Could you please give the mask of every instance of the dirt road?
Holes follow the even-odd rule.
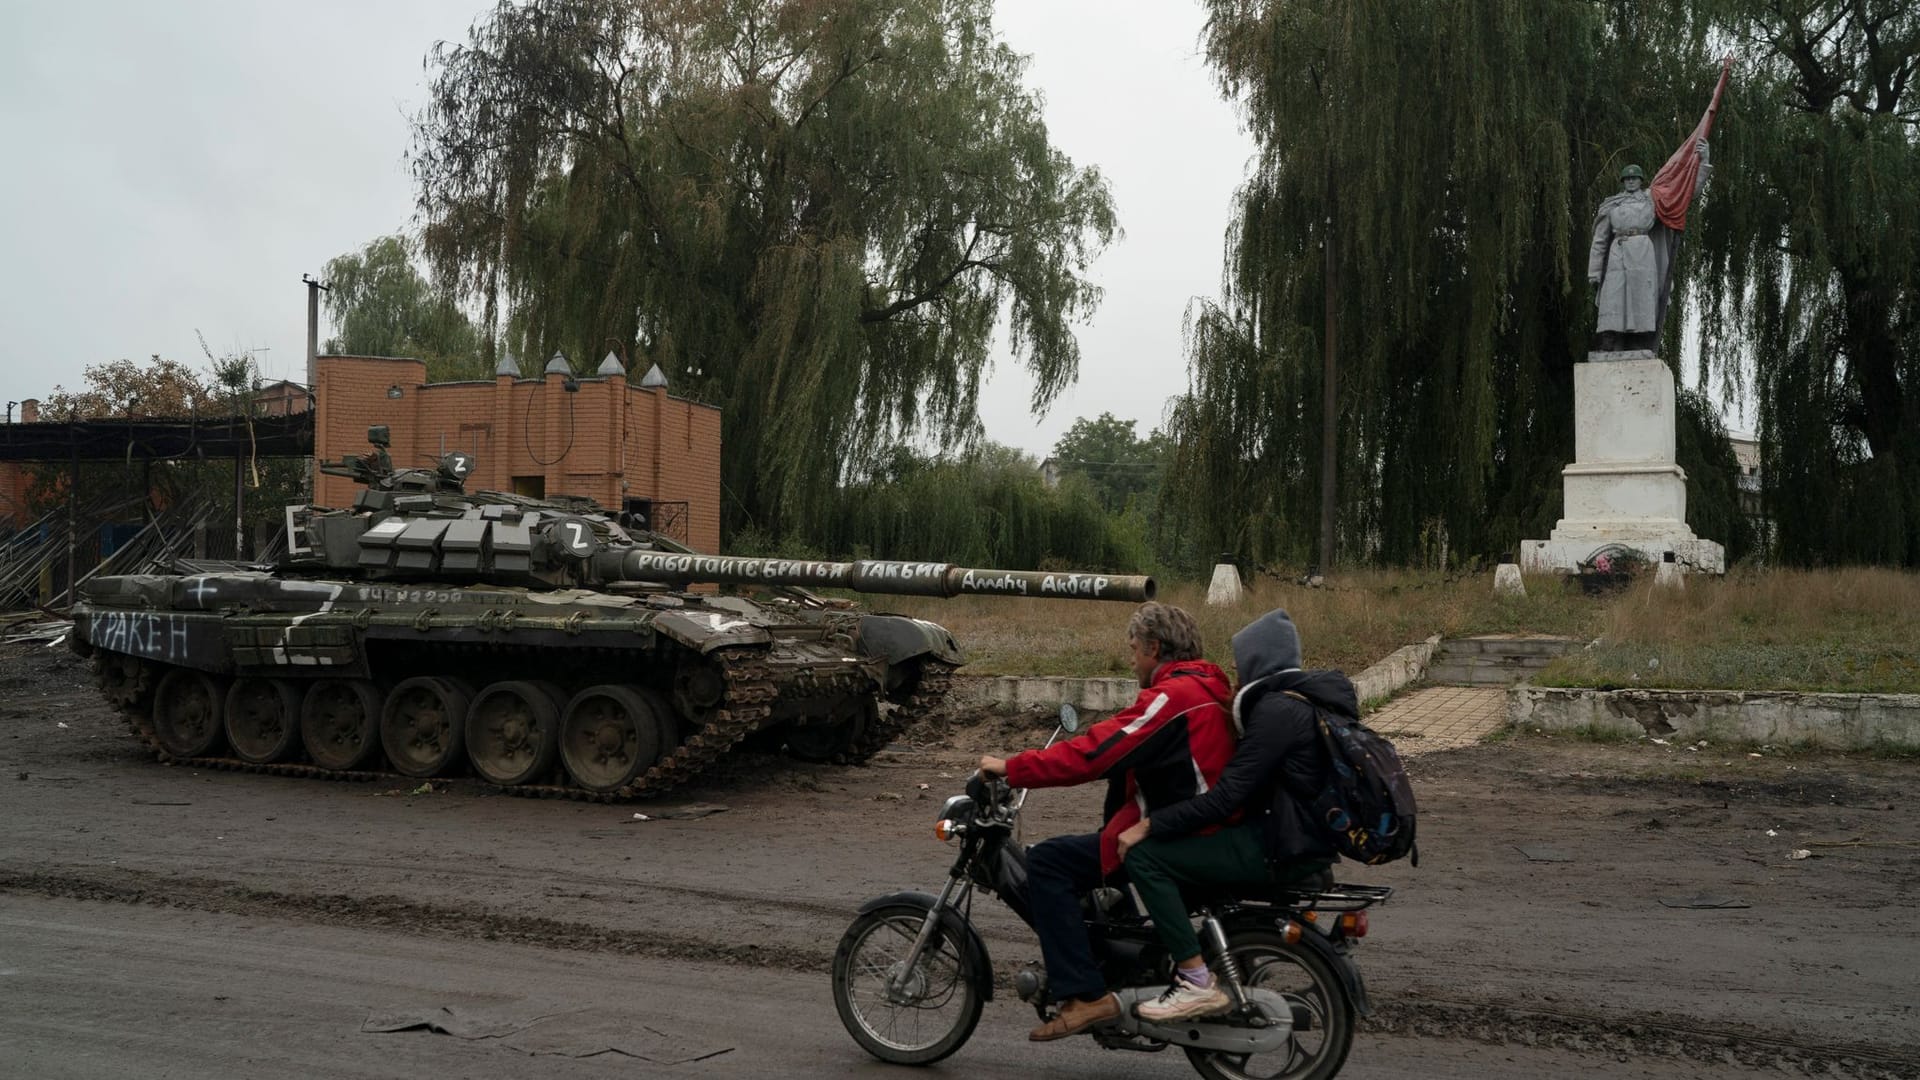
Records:
[[[147,761],[85,683],[85,665],[60,650],[9,649],[0,659],[0,969],[43,973],[0,975],[0,1042],[29,1047],[100,1046],[102,1056],[38,1075],[119,1076],[142,1054],[181,1054],[181,1075],[246,1075],[247,1048],[270,1045],[290,1073],[338,1059],[365,1074],[515,1074],[451,1036],[358,1034],[359,1010],[516,999],[539,1011],[590,1006],[669,1013],[685,1038],[728,1043],[729,1055],[672,1068],[739,1073],[753,1057],[838,1076],[858,1062],[825,997],[826,958],[859,900],[879,892],[937,882],[951,854],[930,836],[932,813],[979,751],[1015,749],[1033,733],[1005,720],[919,731],[922,741],[858,770],[752,759],[668,803],[616,807],[507,798],[460,785],[413,797],[402,788],[172,769]],[[1762,1068],[1869,1076],[1920,1077],[1920,1015],[1912,988],[1920,942],[1911,932],[1920,868],[1920,819],[1906,806],[1920,763],[1650,746],[1612,747],[1526,738],[1417,759],[1423,862],[1344,876],[1398,886],[1359,956],[1379,1009],[1346,1075],[1495,1075],[1700,1076]],[[988,1075],[1023,1075],[1038,1060],[1066,1075],[1185,1075],[1177,1058],[1125,1059],[1084,1049],[1035,1060],[1017,1036],[1031,1013],[1001,1001],[960,1059]],[[1029,806],[1029,838],[1090,827],[1098,792],[1038,792]],[[1009,969],[1038,953],[1023,926],[985,902],[976,906],[997,966]],[[195,995],[226,983],[293,987],[236,1024]],[[63,963],[79,974],[47,984]]]
[[[631,958],[252,918],[237,927],[210,913],[11,895],[0,903],[0,1074],[49,1080],[119,1077],[244,1080],[265,1076],[351,1078],[416,1076],[609,1080],[654,1075],[820,1078],[926,1075],[874,1063],[847,1039],[817,974],[696,963],[648,964]],[[1522,1080],[1577,1071],[1598,1080],[1661,1076],[1664,1062],[1440,1039],[1362,1037],[1344,1078]],[[1037,1048],[1023,1038],[1032,1013],[997,1000],[962,1054],[931,1074],[1051,1080],[1100,1076],[1128,1080],[1192,1076],[1178,1056],[1103,1053],[1084,1041]],[[450,1031],[371,1032],[431,1016]],[[1717,1080],[1745,1075],[1735,1068],[1709,1066],[1688,1075]]]

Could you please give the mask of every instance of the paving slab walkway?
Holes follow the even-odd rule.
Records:
[[[1395,748],[1404,756],[1470,745],[1507,724],[1507,688],[1437,686],[1419,690],[1397,699],[1367,717],[1368,726],[1395,742]]]

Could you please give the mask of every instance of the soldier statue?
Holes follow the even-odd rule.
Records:
[[[1605,353],[1651,351],[1655,346],[1666,312],[1673,261],[1679,247],[1681,230],[1668,224],[1656,210],[1656,203],[1639,165],[1628,165],[1619,173],[1623,190],[1601,202],[1595,220],[1588,269],[1588,282],[1595,287],[1598,312],[1594,352]],[[1698,164],[1686,202],[1704,189],[1710,171],[1707,142],[1703,137],[1694,143]]]

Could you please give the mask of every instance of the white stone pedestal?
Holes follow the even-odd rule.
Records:
[[[1577,573],[1597,555],[1615,550],[1658,564],[1669,551],[1687,572],[1724,573],[1724,547],[1696,537],[1686,523],[1685,473],[1675,462],[1675,392],[1671,370],[1649,352],[1622,354],[1597,353],[1575,368],[1576,461],[1563,469],[1564,515],[1547,540],[1523,540],[1519,559],[1529,573]]]
[[[1493,586],[1493,593],[1498,596],[1519,598],[1526,595],[1521,569],[1516,563],[1502,563],[1497,566]]]
[[[1243,586],[1236,567],[1230,563],[1220,563],[1215,565],[1210,584],[1207,599],[1208,606],[1233,606],[1242,600]]]

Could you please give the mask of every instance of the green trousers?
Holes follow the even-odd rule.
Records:
[[[1267,861],[1258,822],[1226,827],[1210,835],[1147,839],[1130,849],[1125,859],[1126,872],[1176,965],[1197,956],[1202,951],[1181,889],[1182,885],[1230,886],[1280,884],[1321,870],[1328,864],[1322,860],[1275,872]]]

